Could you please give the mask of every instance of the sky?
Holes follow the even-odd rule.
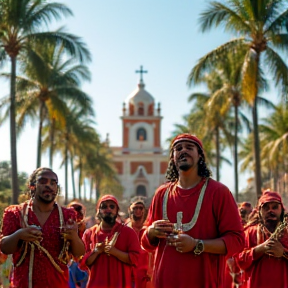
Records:
[[[192,92],[203,91],[203,87],[188,87],[187,82],[188,75],[198,59],[218,46],[228,41],[234,35],[229,35],[220,28],[204,33],[200,32],[199,23],[199,16],[207,6],[208,1],[201,0],[66,0],[60,2],[68,6],[73,12],[74,16],[53,23],[50,28],[58,28],[64,25],[67,31],[80,36],[87,45],[92,55],[93,61],[89,66],[92,76],[92,81],[83,85],[82,89],[91,96],[96,114],[96,129],[103,140],[109,135],[111,146],[122,146],[122,126],[121,119],[123,103],[130,93],[136,88],[139,81],[139,74],[134,73],[143,65],[143,69],[149,72],[143,76],[146,90],[155,98],[155,103],[161,102],[162,125],[161,138],[163,148],[167,148],[166,138],[170,137],[176,123],[183,123],[182,117],[190,112],[191,106],[187,99]],[[18,171],[31,174],[36,165],[37,123],[27,123],[25,130],[19,137],[17,145],[18,161]],[[0,129],[0,161],[10,159],[9,123],[7,122]],[[234,192],[233,168],[225,165],[221,171],[221,181]],[[0,82],[0,100],[7,92],[8,82]],[[64,170],[59,168],[60,158],[54,169],[64,184]],[[240,176],[240,190],[246,186],[246,179],[250,176],[246,173]],[[48,165],[48,155],[43,155],[42,166]],[[232,159],[232,155],[229,151],[227,157]]]

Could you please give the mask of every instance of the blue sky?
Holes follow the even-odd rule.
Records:
[[[67,0],[58,2],[66,4],[74,13],[74,17],[67,18],[50,26],[55,28],[65,25],[68,31],[83,38],[91,52],[94,61],[89,65],[92,75],[92,82],[83,85],[83,89],[93,98],[94,106],[96,113],[96,128],[104,141],[107,132],[109,133],[112,146],[120,146],[122,142],[122,124],[120,119],[122,112],[122,103],[136,87],[140,76],[134,72],[142,65],[149,72],[144,75],[145,88],[155,99],[155,103],[161,102],[161,113],[163,117],[161,138],[163,147],[167,146],[166,140],[174,129],[174,123],[182,123],[182,117],[189,112],[191,105],[187,100],[191,93],[202,89],[198,87],[187,87],[187,80],[188,74],[199,58],[219,45],[229,40],[233,36],[224,33],[223,29],[214,29],[210,32],[203,34],[200,31],[198,22],[200,13],[207,7],[208,1],[202,0]],[[18,170],[27,172],[29,174],[35,169],[36,159],[37,122],[32,126],[28,123],[24,133],[18,139]],[[0,152],[0,160],[10,160],[9,127],[7,122],[0,130],[1,147]],[[233,168],[224,166],[222,172],[221,181],[234,192]],[[59,169],[55,164],[55,170],[64,184],[63,169]],[[247,175],[240,176],[240,188],[245,187]],[[0,97],[5,96],[5,87],[8,83],[1,84]],[[43,165],[48,165],[48,158],[44,155]],[[232,155],[228,153],[228,157],[232,160]]]

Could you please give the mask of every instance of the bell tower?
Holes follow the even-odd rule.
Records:
[[[134,71],[140,74],[140,79],[136,89],[127,97],[123,104],[121,120],[122,120],[122,147],[111,147],[113,152],[113,159],[118,172],[118,176],[124,189],[124,196],[129,197],[140,196],[149,197],[153,196],[156,188],[165,181],[165,177],[168,161],[168,157],[163,151],[161,144],[161,122],[162,118],[161,114],[160,103],[155,108],[155,101],[151,94],[146,91],[143,79],[143,74],[149,72],[144,70],[141,65],[139,70]]]

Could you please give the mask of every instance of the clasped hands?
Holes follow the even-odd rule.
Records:
[[[108,243],[106,245],[105,242],[101,242],[96,244],[94,249],[93,251],[98,253],[100,254],[104,252],[105,253],[109,255],[110,255],[112,251],[113,253],[113,248],[115,247]]]
[[[167,245],[172,246],[174,246],[178,252],[183,253],[189,252],[193,250],[194,249],[196,245],[198,240],[188,235],[181,232],[179,234],[174,228],[174,224],[172,223],[168,220],[156,220],[148,229],[149,237],[154,238],[162,238],[166,239]]]
[[[282,257],[284,252],[284,249],[282,245],[278,240],[272,239],[268,239],[263,243],[265,251],[265,253],[271,256],[278,257]]]
[[[28,227],[26,228],[22,228],[17,231],[18,235],[19,235],[19,239],[20,239],[27,242],[37,242],[35,241],[41,242],[42,240],[42,232],[41,230],[34,227]]]

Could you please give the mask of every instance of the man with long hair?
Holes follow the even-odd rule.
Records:
[[[100,288],[132,288],[132,267],[137,265],[138,258],[140,247],[139,241],[135,232],[130,228],[121,223],[116,219],[119,215],[119,207],[118,200],[112,195],[105,195],[100,198],[97,204],[97,216],[100,220],[100,223],[88,229],[84,232],[83,239],[86,249],[86,253],[81,261],[90,269],[90,277],[88,281],[87,288],[91,288],[95,287]]]
[[[19,205],[12,205],[5,209],[3,219],[1,246],[1,251],[6,254],[13,254],[13,262],[14,266],[13,279],[13,287],[22,288],[43,287],[68,288],[68,270],[66,260],[69,253],[75,256],[79,256],[83,255],[85,251],[83,243],[79,237],[77,231],[76,216],[74,211],[60,206],[56,203],[59,188],[57,174],[48,168],[42,167],[37,169],[33,172],[28,180],[28,187],[32,198],[26,202]],[[70,227],[65,225],[69,223]]]
[[[239,257],[239,265],[246,272],[249,277],[247,287],[252,288],[272,288],[279,288],[288,287],[288,244],[287,221],[284,217],[285,209],[280,194],[272,191],[264,191],[258,202],[257,211],[246,227],[245,232],[245,248]]]
[[[244,244],[244,237],[243,228],[240,222],[236,203],[231,193],[227,187],[211,178],[211,173],[206,164],[204,150],[202,143],[195,135],[185,133],[179,135],[172,140],[170,152],[170,159],[166,175],[169,182],[159,187],[154,196],[148,215],[148,227],[142,238],[142,246],[149,251],[156,250],[155,267],[153,277],[153,281],[156,288],[170,288],[174,287],[183,288],[191,287],[196,288],[210,288],[223,287],[223,282],[226,257],[242,251]]]

